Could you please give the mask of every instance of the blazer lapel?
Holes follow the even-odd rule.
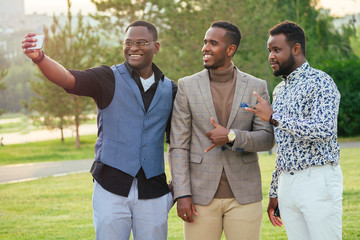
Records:
[[[245,74],[244,74],[236,68],[236,73],[237,75],[236,80],[236,84],[234,98],[231,111],[227,125],[227,128],[230,128],[241,105],[242,100],[247,86],[248,80]]]
[[[204,102],[205,105],[209,112],[216,122],[218,122],[215,109],[213,102],[210,85],[210,81],[209,74],[207,69],[205,69],[197,76],[199,77],[198,81],[198,85],[200,90],[200,94],[202,95]]]

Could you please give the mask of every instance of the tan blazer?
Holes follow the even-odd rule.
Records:
[[[236,137],[233,146],[219,146],[206,153],[203,151],[213,143],[204,134],[214,128],[209,120],[212,116],[218,122],[212,98],[208,69],[204,70],[191,76],[180,79],[178,83],[178,89],[172,115],[170,141],[170,159],[175,198],[187,195],[191,195],[193,202],[200,205],[208,205],[212,200],[218,187],[223,168],[224,169],[230,186],[235,197],[240,204],[246,204],[262,200],[262,194],[261,179],[257,152],[270,150],[274,144],[273,130],[270,124],[262,120],[254,114],[246,111],[243,106],[253,107],[258,101],[253,94],[255,90],[262,98],[269,100],[266,82],[256,78],[237,69],[236,89],[230,116],[226,127],[234,130]]]

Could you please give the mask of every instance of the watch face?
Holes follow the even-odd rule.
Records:
[[[228,135],[229,142],[230,141],[234,141],[236,136],[234,132],[232,131],[230,131]]]
[[[275,126],[276,128],[279,124],[278,120],[280,119],[279,115],[276,113],[275,113],[272,115],[271,122],[270,121],[271,125]]]
[[[274,120],[279,120],[280,118],[281,117],[277,114],[279,113],[274,113],[272,117]]]

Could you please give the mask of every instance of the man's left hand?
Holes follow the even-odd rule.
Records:
[[[211,124],[216,128],[206,133],[206,136],[211,140],[212,144],[210,147],[205,150],[205,152],[207,152],[214,148],[214,147],[226,144],[228,141],[228,137],[229,129],[225,128],[214,121],[213,117],[211,117]]]
[[[269,102],[264,99],[261,97],[255,92],[254,91],[253,95],[257,98],[258,102],[255,106],[251,108],[245,107],[245,111],[246,110],[255,114],[261,118],[263,120],[267,122],[269,122],[271,114],[274,112]]]

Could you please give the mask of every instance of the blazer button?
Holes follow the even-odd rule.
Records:
[[[223,145],[221,148],[222,151],[225,151],[226,149],[225,145],[224,147]]]
[[[290,172],[290,175],[294,175],[294,172]]]

